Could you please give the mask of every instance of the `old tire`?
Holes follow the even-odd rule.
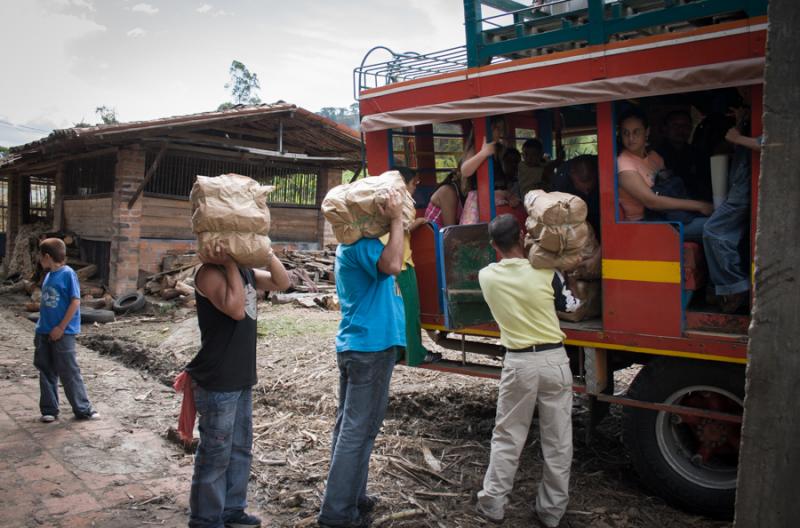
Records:
[[[112,308],[115,313],[132,313],[137,312],[144,308],[146,300],[143,294],[138,292],[131,292],[121,296],[114,301]]]
[[[90,309],[81,309],[81,322],[89,324],[96,322],[99,323],[107,323],[115,321],[115,312],[108,310],[100,310]]]
[[[625,407],[623,418],[623,437],[638,475],[646,487],[672,504],[689,511],[718,518],[731,518],[734,510],[741,424],[631,407]],[[630,387],[628,395],[637,400],[673,404],[706,409],[732,414],[742,414],[744,397],[744,368],[738,365],[660,358],[651,362],[642,369]]]

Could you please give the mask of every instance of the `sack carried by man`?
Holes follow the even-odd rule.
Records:
[[[534,190],[527,193],[524,200],[525,208],[529,215],[525,226],[527,233],[524,244],[529,248],[529,260],[536,269],[556,269],[566,272],[577,268],[583,261],[596,254],[598,244],[590,225],[586,222],[587,212],[586,203],[580,198],[571,194],[558,192],[548,193],[542,190]]]
[[[365,178],[349,184],[340,185],[330,190],[322,202],[321,209],[323,214],[332,227],[337,240],[344,244],[352,244],[363,238],[378,238],[389,232],[390,220],[381,214],[379,206],[385,205],[389,189],[395,189],[403,198],[403,225],[406,230],[414,220],[416,213],[413,197],[408,192],[402,176],[398,171],[389,171],[378,176]]]
[[[190,194],[193,209],[192,222],[193,231],[198,237],[198,252],[204,253],[218,245],[227,252],[239,264],[246,267],[261,267],[266,265],[271,251],[271,241],[267,235],[270,227],[270,216],[267,204],[267,195],[275,188],[271,186],[263,186],[251,178],[236,174],[227,174],[215,177],[198,176]]]

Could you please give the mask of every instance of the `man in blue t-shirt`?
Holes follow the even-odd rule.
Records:
[[[377,239],[362,239],[353,244],[342,244],[337,247],[335,270],[336,285],[342,312],[342,318],[336,338],[337,363],[340,375],[340,390],[336,421],[332,437],[332,454],[326,489],[318,521],[321,527],[364,527],[370,524],[369,516],[377,500],[366,493],[369,462],[375,439],[382,424],[388,401],[389,386],[398,347],[406,347],[404,307],[394,276],[401,272],[403,260],[402,200],[398,192],[391,191],[381,212],[391,220],[389,240],[385,246]]]
[[[39,242],[41,267],[48,272],[42,285],[39,319],[36,326],[34,364],[40,373],[40,421],[47,423],[55,421],[59,413],[58,382],[60,378],[73,412],[78,419],[98,419],[99,415],[91,406],[76,358],[75,340],[80,331],[80,288],[76,274],[66,263],[66,248],[64,242],[57,238],[49,238]]]

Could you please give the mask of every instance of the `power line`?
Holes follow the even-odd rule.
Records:
[[[27,126],[23,125],[18,125],[4,120],[0,120],[0,125],[3,125],[20,130],[28,130],[47,134],[51,131],[45,130]]]

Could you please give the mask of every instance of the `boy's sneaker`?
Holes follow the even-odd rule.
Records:
[[[224,525],[227,528],[260,528],[262,525],[260,519],[241,510],[237,515],[225,521]]]
[[[367,516],[375,510],[376,506],[380,500],[377,495],[368,495],[363,499],[359,501],[357,506],[360,514],[363,516]]]
[[[477,513],[482,517],[487,520],[491,522],[499,524],[503,522],[504,518],[504,513],[501,511],[491,510],[484,506],[479,500],[476,504],[475,508]]]
[[[48,415],[42,415],[39,419],[40,422],[45,423],[51,423],[55,421],[56,421],[57,417],[55,415],[51,415],[47,414]]]
[[[100,420],[101,416],[99,412],[95,411],[91,411],[90,414],[86,415],[76,416],[77,421],[78,420]]]

